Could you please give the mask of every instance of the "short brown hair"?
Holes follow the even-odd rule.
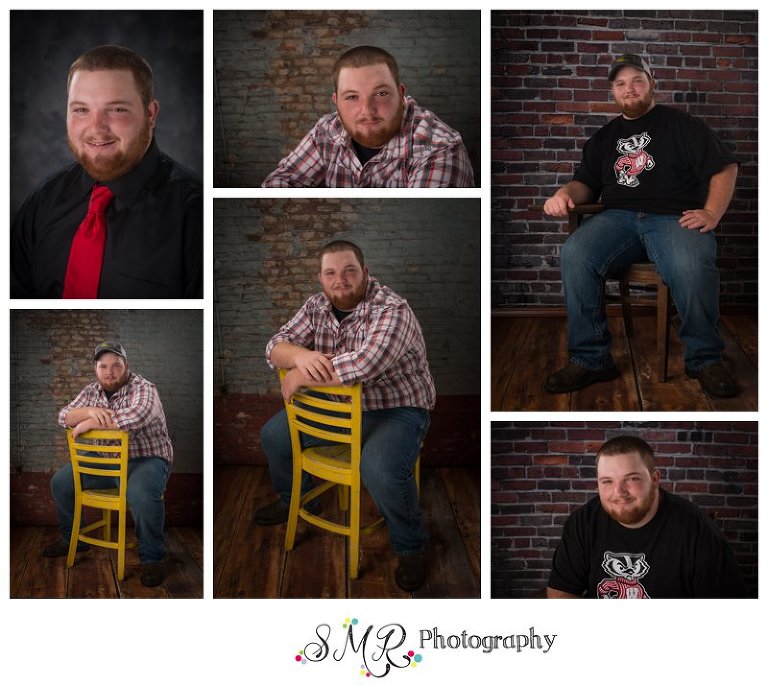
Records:
[[[90,49],[75,60],[69,70],[67,84],[68,93],[75,72],[79,70],[91,71],[106,70],[127,70],[132,72],[140,97],[145,108],[155,99],[154,93],[153,74],[150,66],[146,60],[135,52],[126,47],[115,45],[104,45]]]
[[[341,69],[346,67],[357,68],[383,63],[387,65],[395,81],[396,86],[400,86],[399,77],[399,69],[396,61],[391,54],[380,48],[372,46],[358,46],[347,51],[338,58],[333,68],[333,77],[334,93],[337,89],[338,77]]]
[[[355,244],[349,241],[343,240],[335,240],[325,245],[321,250],[319,256],[320,263],[322,262],[322,258],[325,254],[346,251],[353,251],[358,260],[361,268],[366,267],[362,250]]]
[[[654,452],[648,443],[640,438],[633,436],[617,436],[604,443],[597,453],[595,459],[596,466],[601,456],[611,456],[619,454],[630,454],[637,453],[651,474],[655,469]]]

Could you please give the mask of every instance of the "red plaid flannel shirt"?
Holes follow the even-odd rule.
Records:
[[[407,301],[385,286],[381,286],[375,279],[369,278],[366,296],[342,322],[337,321],[329,301],[323,293],[311,296],[297,313],[269,342],[266,349],[266,357],[269,364],[273,347],[280,342],[287,342],[334,356],[332,361],[337,375],[344,384],[363,381],[363,410],[369,410],[400,407],[418,407],[431,410],[435,403],[435,386],[428,366],[425,344],[420,326]]]
[[[71,403],[60,410],[58,424],[66,429],[66,417],[72,409],[87,407],[101,407],[111,409],[114,415],[114,421],[118,428],[129,432],[129,458],[156,456],[173,462],[173,449],[167,430],[163,408],[155,386],[141,376],[129,371],[129,381],[108,399],[98,380],[86,386]]]
[[[363,166],[357,156],[350,137],[337,113],[324,116],[296,147],[262,183],[262,187],[343,187],[347,188],[394,187],[474,187],[474,173],[460,134],[449,127],[433,113],[418,106],[412,98],[407,97],[401,129],[378,153]]]

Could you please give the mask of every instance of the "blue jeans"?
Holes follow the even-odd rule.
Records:
[[[430,421],[428,410],[410,407],[363,411],[362,423],[361,479],[376,505],[388,528],[390,539],[396,553],[400,555],[417,553],[423,550],[426,539],[421,523],[418,492],[414,475],[414,466]],[[285,506],[289,506],[292,477],[292,454],[289,428],[286,414],[284,409],[268,421],[261,430],[261,442],[268,459],[273,488]],[[308,436],[302,436],[304,447],[328,443]],[[302,495],[312,488],[312,477],[304,472]]]
[[[171,463],[160,457],[129,458],[128,469],[127,502],[133,518],[138,542],[139,556],[142,563],[162,562],[166,554],[164,535],[165,508],[164,503],[164,492],[171,468]],[[71,464],[67,464],[56,472],[51,480],[51,491],[56,504],[61,534],[63,539],[69,543],[71,535],[74,512],[74,480]],[[81,474],[81,484],[84,489],[105,489],[118,487],[118,479]]]
[[[568,345],[570,360],[587,369],[594,370],[612,366],[610,340],[605,311],[604,289],[605,279],[616,275],[632,263],[651,260],[669,288],[681,320],[678,333],[685,346],[685,367],[697,370],[721,360],[724,343],[717,330],[719,318],[719,274],[716,264],[716,241],[714,232],[703,233],[679,226],[677,215],[647,214],[635,211],[608,209],[590,217],[566,240],[561,252],[561,267],[569,326]]]

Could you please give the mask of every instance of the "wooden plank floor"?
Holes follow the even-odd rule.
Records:
[[[578,392],[553,395],[543,389],[545,377],[567,363],[567,325],[565,317],[521,316],[496,316],[492,318],[491,352],[492,358],[491,407],[494,411],[757,411],[758,407],[758,325],[757,316],[729,315],[722,317],[721,332],[726,343],[724,361],[743,389],[739,397],[726,399],[712,397],[703,392],[697,380],[690,379],[684,374],[683,347],[673,328],[670,334],[669,377],[666,383],[655,382],[655,318],[651,316],[635,316],[635,335],[630,340],[625,334],[621,317],[609,317],[613,358],[621,372],[621,377],[611,382],[595,384]]]
[[[122,582],[117,580],[117,553],[103,548],[93,547],[77,554],[73,568],[67,568],[65,558],[48,559],[42,556],[42,548],[59,537],[58,527],[12,526],[10,538],[10,590],[12,598],[203,598],[203,538],[201,529],[176,527],[167,529],[166,534],[168,552],[165,583],[153,588],[144,587],[140,581],[140,563],[136,547],[127,550],[125,576]]]
[[[285,525],[264,527],[253,524],[254,511],[273,500],[268,468],[256,466],[216,466],[214,481],[214,596],[224,598],[399,598],[411,596],[433,598],[479,598],[480,592],[480,470],[466,468],[422,469],[422,516],[429,537],[428,548],[429,573],[427,583],[412,595],[402,592],[393,581],[397,561],[384,527],[361,539],[360,573],[357,580],[348,579],[347,538],[318,529],[300,521],[294,550],[284,551]],[[323,505],[323,516],[339,515],[337,501],[332,493],[326,493]],[[366,495],[362,513],[364,522],[375,517],[375,507]]]

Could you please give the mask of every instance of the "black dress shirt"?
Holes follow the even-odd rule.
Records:
[[[203,200],[201,183],[182,167],[159,151],[154,139],[142,161],[127,174],[106,184],[115,196],[106,211],[107,230],[104,256],[98,294],[98,298],[201,298],[203,294]],[[75,233],[87,212],[92,188],[95,182],[79,164],[75,163],[42,183],[25,201],[14,221],[11,233],[11,298],[61,298],[70,249]]]

